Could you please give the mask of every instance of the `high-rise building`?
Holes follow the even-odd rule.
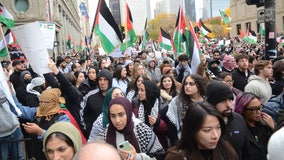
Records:
[[[132,15],[133,21],[133,26],[136,33],[137,34],[142,34],[143,30],[144,30],[144,26],[146,18],[151,19],[151,13],[150,0],[136,1],[138,0],[127,0],[128,5]],[[114,18],[116,21],[118,25],[125,25],[126,21],[126,0],[109,0],[109,5]]]
[[[185,14],[190,20],[191,21],[196,21],[196,13],[195,0],[184,0],[184,8]]]
[[[119,0],[109,0],[109,7],[115,20],[118,25],[121,25],[121,8]]]

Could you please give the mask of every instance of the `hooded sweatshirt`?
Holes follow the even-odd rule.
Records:
[[[72,146],[74,149],[75,153],[79,151],[82,147],[81,135],[80,134],[78,130],[74,125],[69,122],[59,122],[55,123],[51,126],[48,129],[45,135],[43,142],[43,150],[48,160],[48,157],[46,153],[46,149],[47,137],[49,137],[52,133],[57,132],[62,133],[68,137],[69,138],[70,138],[73,143],[74,146]]]
[[[0,88],[0,127],[0,137],[4,137],[10,135],[18,128],[19,124],[19,122],[15,114],[11,112],[9,104],[3,91]]]
[[[267,80],[256,75],[251,75],[248,80],[248,84],[245,87],[245,92],[250,92],[255,94],[262,99],[262,104],[268,103],[266,102],[271,98],[272,94],[272,90],[270,85],[268,81]]]
[[[103,95],[101,90],[100,89],[100,85],[99,88],[95,90],[89,92],[86,96],[86,103],[85,107],[83,111],[83,119],[86,126],[86,130],[85,137],[89,137],[90,132],[92,128],[93,123],[102,112],[102,107],[104,99],[105,96]],[[109,90],[112,86],[112,76],[111,72],[106,69],[102,69],[104,70],[100,71],[97,77],[97,82],[99,81],[100,77],[104,77],[108,79],[109,83],[108,88]],[[99,86],[99,83],[98,84]]]

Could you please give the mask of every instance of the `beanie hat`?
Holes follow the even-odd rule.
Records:
[[[170,67],[164,67],[162,71],[162,75],[165,75],[171,70],[173,69]]]
[[[209,82],[206,87],[206,93],[207,101],[211,104],[215,106],[215,105],[224,100],[229,99],[234,99],[233,93],[231,89],[224,83],[219,81],[213,80],[214,81]]]
[[[61,93],[60,89],[56,88],[51,88],[53,89],[50,89],[43,91],[40,97],[39,107],[38,108],[36,114],[37,117],[41,117],[45,116],[45,120],[48,121],[50,121],[53,116],[54,115],[58,113],[60,109],[60,105],[61,103],[65,104],[65,100],[62,96],[61,98]]]
[[[43,150],[45,154],[46,158],[47,157],[46,150],[46,141],[47,137],[48,137],[53,133],[57,132],[62,133],[68,137],[69,138],[70,138],[73,143],[73,145],[75,153],[76,153],[80,150],[82,146],[82,142],[80,132],[78,130],[72,123],[68,122],[60,121],[61,122],[57,122],[50,126],[46,132],[46,133],[43,140]]]
[[[284,138],[283,140],[284,134],[284,127],[283,127],[280,129],[271,136],[269,141],[268,144],[268,149],[267,160],[282,160],[284,156],[283,148],[284,146]]]

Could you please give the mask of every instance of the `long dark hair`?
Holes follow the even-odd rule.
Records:
[[[179,95],[179,99],[182,103],[183,105],[187,105],[192,102],[192,100],[190,96],[186,94],[184,89],[185,87],[185,82],[188,77],[192,78],[196,84],[197,87],[200,94],[200,95],[204,97],[205,93],[205,83],[203,77],[199,76],[201,75],[192,74],[187,76],[186,76],[183,81],[182,86],[182,87],[181,91]]]
[[[128,79],[125,77],[121,77],[121,73],[122,71],[125,67],[122,65],[117,65],[115,69],[113,74],[113,78],[116,78],[118,80],[124,80],[128,82]]]
[[[176,86],[174,82],[174,79],[169,75],[164,75],[161,79],[160,83],[160,87],[159,85],[160,89],[166,90],[165,89],[163,85],[163,83],[162,83],[165,78],[170,78],[172,82],[172,86],[170,90],[169,95],[172,95],[170,96],[175,97],[177,95]]]
[[[229,159],[232,160],[236,160],[239,158],[238,157],[232,146],[226,141],[223,138],[224,135],[226,131],[225,130],[225,123],[222,117],[212,105],[206,102],[192,102],[189,107],[183,120],[183,124],[181,138],[179,142],[172,148],[169,150],[183,150],[186,154],[189,159],[203,159],[200,151],[198,148],[196,138],[197,133],[200,131],[205,120],[208,115],[215,116],[218,120],[220,124],[221,130],[221,135],[217,145],[215,149],[212,150],[211,160],[225,160]]]

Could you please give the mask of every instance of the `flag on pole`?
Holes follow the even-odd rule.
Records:
[[[231,18],[229,14],[229,13],[226,12],[226,10],[224,11],[219,10],[221,16],[224,23],[225,24],[229,24],[231,22]]]
[[[189,46],[189,50],[191,57],[190,56],[191,60],[191,69],[193,74],[196,74],[198,66],[199,65],[201,61],[200,60],[200,52],[201,52],[197,37],[194,31],[194,28],[191,22],[190,23],[190,31]]]
[[[198,28],[199,26],[201,36],[203,36],[203,37],[209,34],[210,33],[212,33],[212,31],[205,26],[201,19],[200,19],[198,23]]]
[[[243,38],[246,36],[244,32],[240,29],[239,28],[240,37]]]
[[[1,40],[0,45],[0,57],[4,57],[8,56],[8,49],[7,51],[6,46],[4,40]],[[10,32],[9,28],[5,34],[5,37],[7,45],[9,44],[13,44],[14,43],[14,39],[11,30]]]
[[[145,26],[144,24],[143,38],[141,44],[141,48],[139,45],[139,47],[141,51],[145,49],[145,47],[147,40],[149,36],[149,35],[146,29],[147,25],[147,19],[146,17]]]
[[[14,19],[13,17],[8,11],[2,4],[0,1],[0,22],[4,25],[9,29],[14,27]]]
[[[171,50],[172,48],[172,43],[170,34],[165,31],[160,27],[159,38],[159,43],[162,48],[166,50]]]
[[[106,4],[105,0],[99,0],[95,18],[94,23],[94,31],[100,38],[102,46],[106,53],[110,54],[115,48],[121,44],[122,40],[122,36],[118,26],[115,21],[109,9]]]
[[[67,48],[69,51],[72,47],[71,46],[71,38],[70,34],[68,34],[67,43]]]
[[[133,22],[131,12],[127,3],[126,4],[126,14],[127,12],[126,17],[126,33],[125,33],[126,35],[125,40],[124,38],[123,43],[120,48],[122,50],[120,51],[125,51],[127,48],[132,46],[135,45],[136,37],[137,39],[136,34],[133,28]]]
[[[248,27],[247,39],[249,43],[253,44],[257,44],[257,37],[254,31],[250,31],[250,30]]]
[[[189,32],[187,27],[182,8],[180,6],[178,13],[178,15],[175,28],[173,37],[174,43],[174,48],[175,56],[177,57],[180,53],[184,53],[184,50],[187,48],[183,48],[187,46],[182,45],[187,43],[183,43],[185,42],[189,35]]]

